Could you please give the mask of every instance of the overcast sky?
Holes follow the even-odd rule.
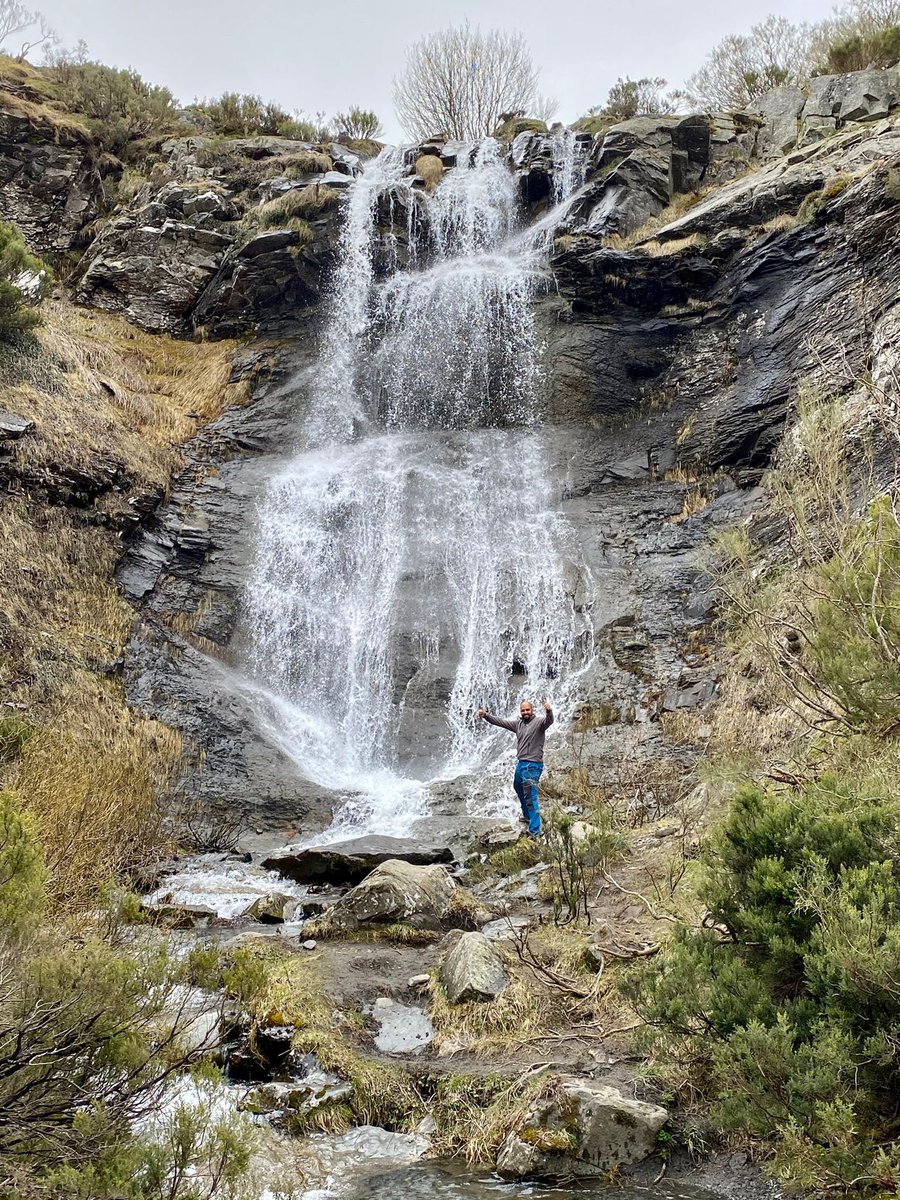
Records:
[[[708,50],[726,34],[739,32],[774,10],[796,21],[829,16],[831,3],[812,0],[746,0],[737,7],[718,0],[528,0],[487,0],[466,6],[449,0],[222,0],[34,0],[69,47],[83,37],[93,58],[118,66],[132,66],[150,81],[167,85],[183,102],[229,90],[257,93],[290,109],[331,114],[354,104],[377,111],[392,142],[402,135],[392,110],[391,80],[402,69],[405,48],[424,34],[468,18],[473,25],[521,30],[527,39],[541,74],[541,91],[559,101],[557,117],[568,123],[602,100],[617,76],[659,75],[678,85],[699,65]]]

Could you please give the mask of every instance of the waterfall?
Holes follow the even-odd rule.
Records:
[[[517,187],[498,142],[488,139],[470,162],[448,171],[433,195],[419,199],[423,228],[406,231],[415,244],[409,267],[379,279],[376,268],[384,233],[378,198],[410,183],[401,152],[386,149],[351,186],[310,421],[300,433],[298,449],[271,482],[261,504],[258,549],[246,603],[255,676],[267,699],[266,728],[313,781],[354,794],[341,818],[344,826],[399,834],[427,810],[423,784],[431,777],[478,767],[493,742],[473,716],[479,705],[507,709],[524,691],[536,698],[562,686],[574,663],[579,626],[565,572],[568,533],[558,514],[536,402],[541,363],[532,310],[542,265],[533,245],[515,235],[518,217]]]

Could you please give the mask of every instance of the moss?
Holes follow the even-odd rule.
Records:
[[[563,1153],[576,1150],[578,1146],[578,1140],[575,1134],[564,1128],[547,1128],[529,1126],[519,1131],[518,1136],[524,1142],[532,1146],[541,1153]]]
[[[548,127],[545,121],[528,118],[511,118],[497,127],[493,136],[499,139],[512,141],[519,133],[528,131],[542,133],[548,133]]]
[[[595,136],[608,130],[614,122],[610,117],[600,114],[584,116],[572,124],[571,128],[575,131],[588,133]]]

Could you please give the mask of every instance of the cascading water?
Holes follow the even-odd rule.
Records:
[[[535,240],[516,236],[517,188],[497,143],[488,139],[469,162],[449,171],[432,197],[406,195],[411,266],[378,279],[377,265],[384,260],[385,234],[379,227],[380,198],[410,185],[401,152],[383,151],[351,188],[312,415],[296,453],[272,482],[262,505],[258,556],[247,599],[256,677],[265,688],[268,730],[312,781],[357,794],[341,816],[342,826],[402,834],[425,810],[423,780],[479,765],[488,739],[476,732],[473,711],[481,704],[505,709],[525,682],[535,697],[562,682],[573,666],[580,627],[565,580],[566,530],[559,518],[535,405],[540,363],[532,309],[541,270]],[[569,165],[564,188],[571,190],[578,171]]]

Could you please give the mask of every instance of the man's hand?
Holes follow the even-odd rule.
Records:
[[[477,716],[483,719],[487,715],[487,711],[482,707],[477,710]]]
[[[544,710],[548,713],[552,711],[552,707],[548,699],[544,698],[543,702],[542,702]]]

